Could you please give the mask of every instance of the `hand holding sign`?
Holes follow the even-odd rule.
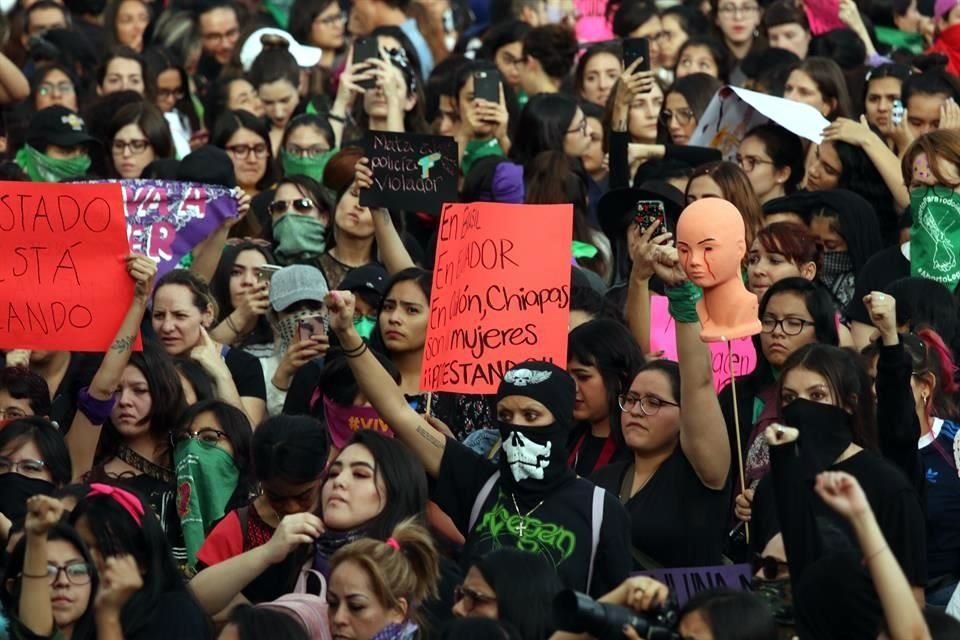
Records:
[[[413,211],[425,211],[431,213],[439,213],[443,203],[456,201],[459,172],[457,143],[452,137],[384,132],[368,132],[364,141],[365,157],[369,159],[370,177],[369,186],[360,191],[360,204],[369,207],[388,207]]]
[[[136,299],[142,302],[146,302],[149,298],[152,292],[153,282],[157,272],[157,266],[155,262],[146,256],[132,254],[126,257],[126,264],[129,275],[134,280],[135,284],[134,294]]]

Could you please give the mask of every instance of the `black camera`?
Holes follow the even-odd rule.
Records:
[[[553,603],[554,622],[559,630],[577,633],[587,633],[599,640],[622,640],[624,626],[631,626],[640,637],[646,640],[680,640],[680,636],[674,631],[677,621],[677,614],[674,606],[668,605],[643,616],[626,607],[598,602],[586,595],[572,590],[564,590],[556,596]]]

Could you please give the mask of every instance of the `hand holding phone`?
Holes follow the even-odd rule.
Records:
[[[659,224],[659,229],[653,233],[653,237],[667,232],[667,228],[665,216],[665,208],[663,202],[654,200],[641,200],[637,202],[637,208],[634,222],[640,227],[641,231],[645,231],[655,224]]]
[[[484,100],[493,103],[499,104],[500,100],[500,76],[498,72],[494,70],[483,70],[474,72],[473,76],[474,80],[474,94],[475,98]]]
[[[258,281],[269,283],[274,273],[275,273],[283,268],[278,265],[265,264],[257,268]]]
[[[634,63],[637,59],[642,58],[642,61],[634,71],[650,71],[650,63],[649,40],[646,38],[627,38],[623,40],[623,65],[625,69]]]

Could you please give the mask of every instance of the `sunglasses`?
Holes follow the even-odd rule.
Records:
[[[268,210],[271,215],[280,215],[287,212],[291,209],[297,213],[302,214],[307,214],[316,208],[312,199],[306,198],[301,198],[292,200],[276,200],[269,205]]]
[[[752,565],[754,575],[759,573],[767,580],[776,580],[780,574],[781,570],[788,571],[788,563],[771,556],[763,556],[755,554]]]

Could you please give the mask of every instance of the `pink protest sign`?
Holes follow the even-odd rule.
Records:
[[[669,315],[667,297],[652,295],[650,305],[651,314],[650,331],[650,343],[651,353],[663,352],[662,357],[673,360],[677,359],[675,324],[673,318]],[[719,392],[727,383],[731,376],[730,358],[726,342],[712,342],[707,344],[711,351],[715,389]],[[732,347],[735,375],[744,375],[753,371],[757,364],[757,354],[751,338],[747,337],[732,341]]]
[[[812,35],[819,35],[836,29],[847,28],[847,25],[839,18],[839,0],[804,0],[803,5],[805,13],[807,17]]]
[[[611,26],[605,15],[606,3],[599,0],[574,0],[578,16],[576,23],[576,33],[578,40],[581,44],[611,40],[614,37]]]

